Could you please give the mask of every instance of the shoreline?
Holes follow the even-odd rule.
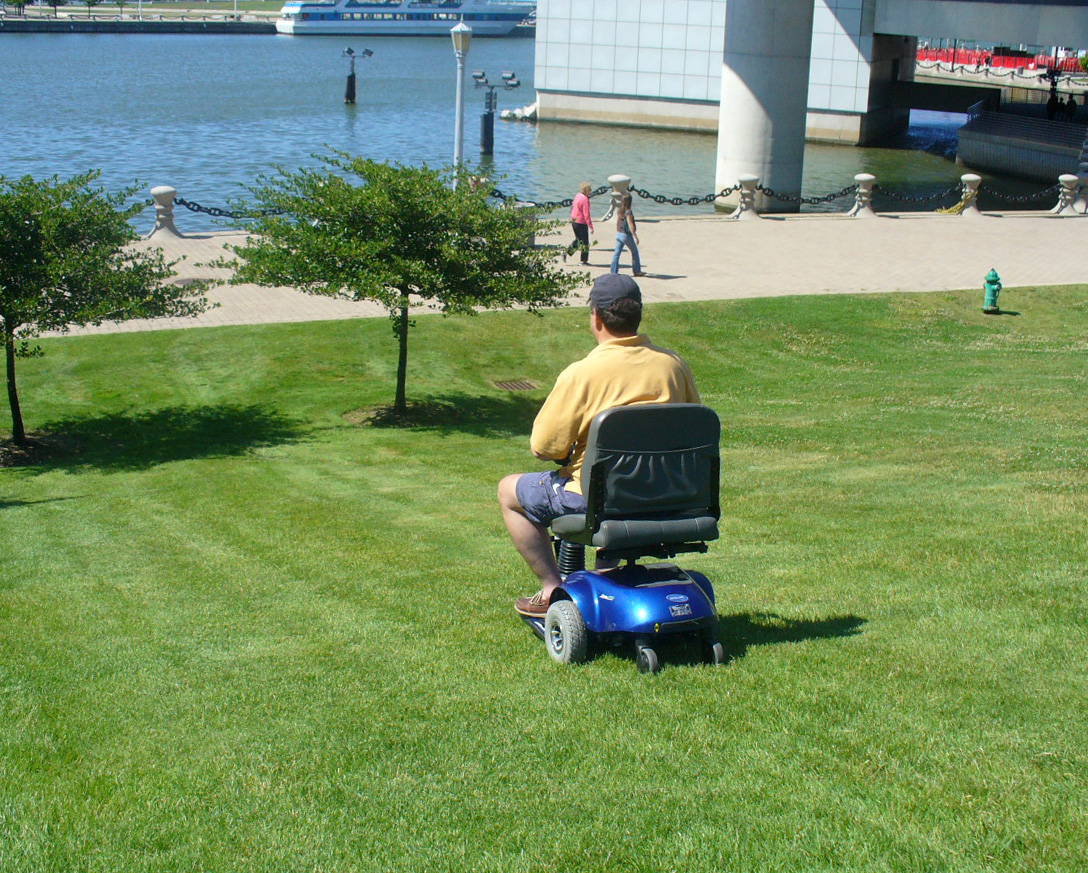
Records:
[[[49,16],[36,7],[27,7],[22,16],[0,15],[0,34],[85,33],[132,34],[210,34],[277,35],[275,24],[280,10],[233,12],[226,10],[207,11],[196,7],[186,7],[166,12],[150,10],[139,17],[133,13],[125,13],[122,7],[105,6],[98,14],[80,17],[68,10],[59,16]],[[522,39],[535,37],[535,27],[520,25],[504,38]],[[353,36],[356,34],[312,34],[319,36]],[[109,8],[117,10],[106,13]]]
[[[183,18],[135,19],[114,17],[106,20],[92,18],[22,19],[0,18],[0,33],[86,33],[183,34],[205,34],[276,35],[275,22],[235,19],[228,17],[204,18],[189,20]]]

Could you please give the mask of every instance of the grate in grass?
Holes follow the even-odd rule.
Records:
[[[539,388],[539,384],[529,380],[519,379],[521,380],[495,381],[493,384],[500,389],[510,391],[521,391],[534,390]]]

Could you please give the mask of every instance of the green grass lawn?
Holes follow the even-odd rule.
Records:
[[[493,491],[502,474],[538,467],[526,450],[531,419],[559,369],[591,347],[585,310],[417,319],[408,385],[418,425],[400,429],[352,424],[357,411],[392,402],[395,349],[387,320],[194,330],[46,340],[46,357],[20,363],[26,424],[63,444],[38,465],[0,470],[0,871],[799,871],[1081,871],[1088,867],[1088,616],[1085,575],[1088,558],[1088,288],[1005,290],[1001,303],[1019,315],[983,316],[980,294],[813,297],[649,307],[646,331],[689,358],[706,398],[724,420],[721,541],[686,562],[714,580],[729,665],[670,664],[658,676],[639,675],[630,659],[610,654],[574,668],[558,668],[512,611],[513,598],[534,589],[501,528]],[[541,390],[508,394],[491,382],[534,379]]]

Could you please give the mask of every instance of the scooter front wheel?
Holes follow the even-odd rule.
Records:
[[[560,600],[551,604],[546,615],[544,640],[550,657],[558,663],[568,664],[581,662],[585,660],[588,648],[588,634],[583,620],[575,604],[569,600]]]
[[[657,655],[653,648],[646,647],[641,647],[638,651],[636,659],[636,667],[639,673],[656,673],[660,668],[660,663]]]

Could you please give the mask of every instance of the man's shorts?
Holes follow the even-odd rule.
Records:
[[[549,525],[556,518],[562,515],[586,513],[587,503],[583,495],[567,491],[565,486],[571,479],[559,475],[557,470],[544,472],[524,474],[518,478],[516,485],[516,496],[527,517],[536,524]]]

